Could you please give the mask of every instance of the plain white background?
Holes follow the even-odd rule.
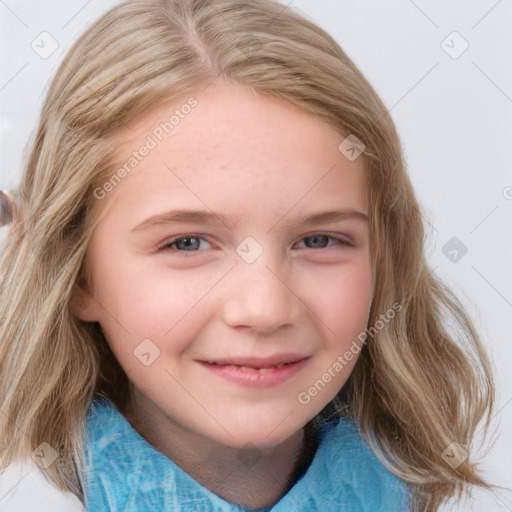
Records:
[[[390,111],[400,133],[412,181],[423,210],[428,236],[428,259],[433,270],[454,288],[470,311],[493,357],[499,386],[496,443],[481,461],[483,474],[498,485],[512,487],[512,358],[510,327],[512,316],[512,151],[512,0],[456,0],[449,2],[418,0],[359,1],[337,0],[282,0],[283,5],[295,8],[332,34],[369,80]],[[25,146],[36,125],[45,90],[65,52],[82,31],[103,12],[119,2],[111,0],[68,1],[64,0],[0,0],[0,130],[0,190],[15,186],[20,176]],[[448,506],[442,510],[512,511],[511,493],[496,492],[490,493],[476,492],[473,502]]]

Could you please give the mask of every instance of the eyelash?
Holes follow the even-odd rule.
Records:
[[[207,238],[197,235],[190,234],[188,235],[182,235],[169,240],[157,247],[157,252],[168,252],[183,253],[179,256],[189,257],[189,253],[193,254],[202,251],[198,250],[186,251],[182,250],[172,249],[172,246],[181,241],[189,239],[195,239],[208,242]],[[305,236],[301,240],[318,236],[324,236],[331,240],[337,241],[336,243],[326,247],[314,248],[307,248],[305,249],[318,250],[327,249],[334,246],[338,246],[354,247],[351,243],[346,240],[319,232],[314,234]]]

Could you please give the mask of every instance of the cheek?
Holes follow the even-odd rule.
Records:
[[[134,269],[130,271],[125,265],[122,272],[111,273],[105,283],[99,296],[108,306],[108,311],[103,318],[109,333],[109,341],[116,351],[133,355],[133,350],[145,339],[150,339],[163,351],[181,352],[186,345],[186,341],[196,334],[201,325],[201,319],[204,315],[202,300],[209,290],[208,283],[211,279],[193,278],[186,273],[180,273],[169,270],[163,272],[158,268]]]
[[[341,348],[350,344],[367,325],[371,302],[371,278],[370,267],[367,262],[359,262],[339,269],[336,273],[331,272],[315,285],[315,294],[312,298],[314,305],[314,310],[321,323],[318,328],[325,333],[325,338],[333,348]]]

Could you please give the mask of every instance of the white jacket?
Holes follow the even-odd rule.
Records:
[[[22,465],[18,464],[11,464],[0,476],[0,512],[85,512],[85,508],[79,499],[72,493],[62,491],[50,483],[44,476],[40,467],[32,460]]]

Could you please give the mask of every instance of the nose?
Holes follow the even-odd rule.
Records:
[[[283,265],[276,265],[275,260],[271,263],[264,253],[254,262],[249,264],[241,260],[236,261],[234,270],[230,272],[229,281],[225,289],[223,309],[224,320],[230,327],[245,327],[261,333],[271,333],[283,326],[295,324],[299,317],[302,306],[298,291],[294,289],[294,283],[290,282],[290,272],[283,272]]]

